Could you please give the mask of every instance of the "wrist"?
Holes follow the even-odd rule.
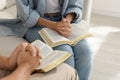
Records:
[[[8,58],[7,63],[8,63],[7,66],[9,70],[15,70],[17,66],[17,62],[15,65],[15,63],[10,61],[10,58]]]
[[[38,23],[36,24],[44,26],[48,28],[51,28],[52,29],[54,25],[55,22],[53,21],[48,20],[43,18],[39,18]]]
[[[70,13],[66,15],[68,16],[64,17],[70,22],[74,19],[75,15],[74,13]]]
[[[50,29],[51,29],[55,30],[57,26],[57,22],[50,21],[49,25],[48,25]]]
[[[10,63],[9,58],[4,58],[2,63],[1,61],[0,64],[0,69],[7,70],[8,70],[12,71],[13,69],[13,67]]]
[[[33,70],[33,68],[32,70],[29,64],[22,64],[18,66],[18,69],[24,70],[26,72],[24,73],[31,74]]]

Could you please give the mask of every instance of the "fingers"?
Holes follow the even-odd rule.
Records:
[[[60,26],[58,29],[60,30],[58,31],[61,35],[65,37],[69,37],[71,32],[71,25],[68,23],[62,23],[58,26]]]
[[[34,57],[34,59],[38,60],[36,61],[38,64],[38,66],[41,62],[41,58],[43,58],[41,56],[40,49],[37,47],[30,44],[30,48],[35,48],[34,49],[35,51],[28,52],[26,53],[30,54],[31,58]],[[29,49],[31,50],[33,49]],[[31,53],[32,52],[34,53]]]
[[[58,26],[58,29],[64,30],[71,29],[71,24],[66,22],[60,22]]]
[[[69,37],[71,32],[59,31],[60,34],[65,37]]]
[[[27,44],[23,44],[21,47],[21,50],[18,56],[17,61],[17,65],[18,67],[24,65],[24,64],[29,66],[30,70],[33,71],[41,62],[41,56],[39,48],[32,45],[28,43]]]
[[[65,22],[70,23],[70,20],[66,19],[67,18],[62,18],[61,22]]]
[[[40,49],[37,47],[30,44],[28,44],[27,48],[26,46],[26,51],[30,52],[31,55],[35,57],[39,57],[41,60],[42,57],[41,56]]]
[[[37,57],[40,57],[38,58],[42,59],[41,52],[40,54],[40,50],[36,45],[35,47],[37,51]]]
[[[20,52],[24,49],[26,48],[24,47],[26,47],[28,43],[23,43],[19,45],[13,50],[13,51],[9,58],[8,59],[8,63],[11,69],[15,69],[17,65],[17,59]]]
[[[21,66],[25,65],[23,66],[28,65],[25,67],[28,67],[30,71],[33,71],[40,63],[40,58],[37,56],[30,55],[32,54],[28,51],[24,51],[26,52],[22,52],[18,57],[17,62],[18,67]]]
[[[32,56],[37,57],[39,57],[41,60],[42,57],[41,56],[40,49],[39,48],[28,43],[23,43],[17,48],[22,48],[19,50],[22,50],[24,52],[29,52]]]
[[[35,57],[36,57],[36,53],[37,51],[35,47],[30,44],[28,44],[27,48],[26,46],[26,51],[30,52],[31,55]]]
[[[29,44],[27,43],[23,43],[19,45],[13,50],[12,55],[16,55],[24,48]]]
[[[24,53],[26,51],[26,47],[27,47],[29,43],[22,43],[20,46],[21,49],[20,50],[21,53]]]
[[[42,57],[40,51],[40,50],[37,46],[32,46],[31,44],[32,47],[31,48],[35,47],[34,48],[36,51],[36,53],[33,53],[36,55],[34,57],[38,59],[38,66],[41,62]],[[32,53],[31,52],[31,54],[32,54]]]

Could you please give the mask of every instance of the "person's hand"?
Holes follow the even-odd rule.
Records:
[[[10,70],[12,70],[16,69],[17,65],[17,58],[22,48],[24,48],[29,44],[27,43],[22,43],[16,47],[13,51],[8,59],[8,66]]]
[[[18,56],[17,63],[19,68],[19,66],[25,66],[32,72],[35,68],[39,67],[37,66],[41,64],[40,63],[41,57],[39,48],[36,47],[31,45],[32,44],[28,44],[28,46],[23,48],[22,49]]]
[[[59,31],[60,34],[65,37],[69,37],[71,33],[71,21],[74,19],[75,15],[74,13],[70,13],[66,15],[66,17],[61,19],[60,24],[61,24],[60,27],[61,29]]]
[[[51,22],[51,27],[52,25],[51,29],[55,30],[57,32],[61,35],[65,37],[69,37],[71,32],[71,27],[70,22],[64,19],[63,19],[59,22]]]
[[[60,23],[60,28],[59,32],[62,36],[67,37],[69,37],[71,33],[71,22],[70,24],[71,21],[65,18],[62,18],[61,22],[60,20],[61,25]]]
[[[70,25],[71,22],[72,21],[66,18],[62,18],[61,21],[61,22],[65,23],[69,23]]]

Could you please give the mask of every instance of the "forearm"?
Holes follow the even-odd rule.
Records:
[[[0,69],[4,70],[8,70],[13,71],[15,69],[14,66],[12,66],[9,62],[9,58],[2,56],[0,56]]]
[[[53,29],[53,25],[54,27],[56,22],[45,19],[40,17],[37,23],[37,25],[42,25],[48,28],[49,28]]]
[[[8,63],[8,58],[3,56],[0,56],[0,69],[8,69],[9,68]]]
[[[74,19],[75,15],[74,13],[70,13],[68,14],[67,14],[65,18],[70,22]]]
[[[37,25],[42,25],[48,28],[55,29],[55,27],[59,25],[60,23],[61,25],[61,23],[53,21],[48,20],[40,17],[37,23]],[[74,19],[75,15],[74,13],[70,13],[68,14],[67,14],[65,18],[66,18],[67,22],[70,22]]]
[[[1,79],[2,80],[29,80],[29,77],[31,73],[31,71],[26,65],[22,65],[20,66],[10,75]]]

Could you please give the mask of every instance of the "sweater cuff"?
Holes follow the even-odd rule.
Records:
[[[31,27],[33,27],[35,24],[36,26],[36,24],[38,21],[40,17],[39,13],[38,12],[34,10],[30,15],[26,21],[25,20],[24,26]]]

